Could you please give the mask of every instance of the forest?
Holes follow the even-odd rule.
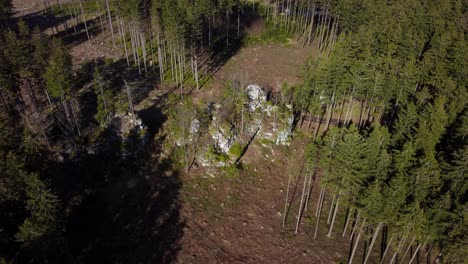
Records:
[[[466,263],[468,254],[468,40],[468,2],[461,0],[401,1],[353,0],[0,0],[0,263],[391,263]]]

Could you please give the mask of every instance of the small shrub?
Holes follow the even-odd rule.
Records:
[[[229,155],[232,157],[237,159],[238,158],[241,156],[244,148],[243,147],[239,142],[235,142],[231,147],[229,150]]]

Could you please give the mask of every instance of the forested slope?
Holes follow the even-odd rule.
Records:
[[[190,170],[203,162],[198,154],[206,147],[209,158],[217,162],[211,169],[227,172],[244,170],[242,158],[257,141],[271,149],[277,149],[276,143],[258,139],[261,125],[252,133],[248,124],[265,124],[268,118],[274,119],[272,133],[282,124],[293,133],[287,139],[307,141],[306,154],[292,153],[287,158],[303,161],[305,174],[297,216],[293,222],[297,233],[309,204],[317,205],[310,219],[314,230],[309,239],[316,239],[319,231],[326,229],[328,240],[346,236],[351,242],[347,262],[358,262],[358,246],[363,246],[362,262],[414,262],[426,259],[451,263],[463,263],[468,252],[467,164],[468,156],[468,94],[466,82],[468,76],[467,3],[461,0],[411,1],[272,0],[262,1],[223,0],[111,0],[43,1],[45,24],[32,24],[34,17],[14,17],[10,0],[0,0],[0,262],[10,263],[77,262],[176,262],[178,249],[175,245],[182,235],[179,192],[182,187],[180,175],[190,175]],[[223,64],[249,41],[246,30],[255,18],[264,21],[269,34],[264,41],[286,38],[288,42],[317,47],[318,57],[310,57],[300,74],[301,84],[274,86],[265,92],[264,107],[268,114],[249,109],[247,82],[237,79],[215,88],[221,91],[217,102],[205,101],[204,87]],[[95,46],[100,34],[109,34],[106,45],[121,52],[119,61],[94,56],[81,65],[73,65],[68,45],[84,42]],[[224,152],[212,136],[220,127],[240,139]],[[289,177],[282,225],[286,224],[291,205]],[[312,200],[311,184],[321,174],[318,200]],[[101,223],[92,229],[98,235],[89,237],[79,222],[92,225],[93,221]],[[130,199],[128,203],[111,202],[122,193]],[[124,185],[139,187],[129,192]],[[103,226],[100,217],[113,225]],[[376,251],[380,235],[380,254]]]

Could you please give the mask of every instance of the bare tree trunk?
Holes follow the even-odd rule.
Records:
[[[421,244],[419,244],[416,249],[411,259],[410,258],[409,264],[411,264],[413,262],[417,255],[421,246]],[[424,248],[424,245],[423,246]]]
[[[308,37],[307,44],[310,45],[312,40],[312,33],[314,28],[315,12],[315,2],[312,9],[313,14],[312,12],[311,24],[310,22],[309,34]]]
[[[353,211],[352,212],[352,208],[350,208],[348,212],[348,214],[347,218],[345,222],[344,231],[343,229],[342,237],[345,237],[347,229],[348,226],[350,221],[351,215]]]
[[[194,55],[194,64],[195,74],[195,78],[197,90],[201,89],[200,88],[199,82],[198,67],[198,60],[197,55]]]
[[[315,216],[316,217],[318,216],[318,212],[319,212],[320,205],[324,191],[324,187],[321,187],[318,201],[316,209]]]
[[[111,33],[113,43],[114,47],[116,45],[115,42],[114,32],[112,22],[112,18],[110,10],[109,1],[110,0],[105,0],[106,2],[107,11],[108,15],[109,22],[109,26]]]
[[[308,206],[310,198],[311,191],[313,178],[313,174],[316,172],[312,172],[314,173],[310,174],[309,179],[306,199],[305,208],[304,210],[307,210],[308,208]]]
[[[120,20],[119,16],[116,16],[117,27],[120,41],[121,48],[124,49],[122,29],[121,28]]]
[[[377,226],[376,231],[375,229],[374,234],[373,236],[370,244],[368,250],[367,254],[363,263],[366,264],[369,258],[372,251],[372,249],[377,238],[378,232],[379,232],[382,225],[381,221]]]
[[[405,234],[399,242],[397,248],[394,253],[390,262],[388,263],[391,264],[392,264],[396,258],[397,255],[400,249],[401,245],[403,245],[405,242],[407,238],[407,237]]]
[[[351,232],[349,240],[351,241],[354,235],[356,228],[356,227],[358,224],[360,217],[359,219],[360,213],[360,211],[358,211],[356,218],[356,220],[353,226],[352,232]]]
[[[290,185],[292,176],[292,173],[289,172],[288,179],[287,189],[286,193],[285,204],[284,208],[283,219],[282,226],[285,227],[286,219],[287,210],[288,206],[289,194]],[[291,162],[290,160],[289,162]]]
[[[333,118],[333,112],[335,101],[335,92],[333,92],[332,99],[329,111],[329,114],[327,122],[325,129],[326,132],[329,128],[330,123],[332,118]]]
[[[428,250],[426,247],[426,252],[424,256],[426,257],[429,256],[433,248],[433,244],[432,243]]]
[[[104,32],[103,20],[102,19],[100,7],[99,2],[99,0],[96,0],[96,5],[98,10],[99,16],[98,14],[99,18],[100,26],[101,27],[101,31]]]
[[[341,189],[338,193],[336,203],[333,214],[333,216],[330,226],[329,231],[327,235],[328,237],[332,237],[331,236],[333,229],[334,224],[336,217],[337,212],[338,210],[339,202],[341,191]]]
[[[305,175],[304,180],[302,194],[301,199],[299,211],[297,217],[297,221],[295,231],[296,235],[298,232],[298,230],[300,222],[302,215],[304,199],[306,189],[307,181],[308,177],[306,176]]]
[[[164,69],[162,53],[161,45],[160,40],[159,32],[157,33],[158,51],[158,59],[160,74],[160,79],[162,83],[164,80]]]
[[[82,4],[82,0],[79,0],[80,10],[81,8],[82,17],[86,32],[89,43],[91,44],[90,37],[86,21],[84,10]]]
[[[390,238],[389,242],[388,243],[384,252],[380,261],[380,264],[383,264],[386,254],[387,254],[390,247],[391,243],[393,239],[393,234]]]
[[[348,119],[350,115],[350,110],[352,105],[354,101],[353,97],[354,93],[354,91],[355,87],[353,87],[353,91],[352,91],[348,106],[347,111],[345,116],[344,125],[346,126],[348,123]]]
[[[120,19],[120,24],[121,28],[123,41],[124,45],[123,45],[124,47],[126,60],[127,62],[127,66],[130,67],[128,51],[127,49],[126,38],[124,29],[122,21]]]
[[[44,92],[46,96],[51,112],[53,111],[53,106],[51,102],[51,100],[48,93],[47,89],[44,89]]]
[[[62,104],[65,114],[68,124],[68,126],[72,127],[72,123],[69,111],[65,98],[63,94],[60,95]]]
[[[366,219],[364,219],[360,229],[354,246],[352,252],[351,256],[348,262],[348,264],[351,264],[355,254],[357,248],[359,243],[360,237],[361,237],[362,231],[365,225]]]
[[[365,114],[363,119],[362,115],[364,111],[365,112],[367,107],[368,101],[368,96],[366,93],[366,98],[363,106],[361,110],[359,124],[359,129],[361,129],[364,125],[367,120],[367,118]]]
[[[331,224],[330,223],[332,216],[333,211],[333,207],[335,203],[336,195],[337,197],[336,190],[333,194],[332,203],[331,201],[329,212],[328,218],[327,220],[327,224]]]
[[[320,221],[320,220],[322,209],[325,193],[325,190],[324,189],[323,194],[320,201],[317,219],[317,221],[314,234],[314,240],[317,237],[318,229]]]
[[[412,243],[413,243],[416,236],[414,235],[411,240],[406,251],[401,260],[402,261],[404,260],[410,249],[412,245]]]
[[[142,54],[143,58],[144,68],[145,72],[147,72],[147,65],[146,58],[147,58],[145,38],[144,34],[141,31],[140,33],[140,37],[142,50],[143,56]]]
[[[74,16],[70,7],[69,5],[68,7],[69,15],[70,15],[72,22],[73,22],[74,18],[75,20],[75,23],[73,23],[72,24],[74,29],[74,32],[77,33],[76,26],[76,20],[74,17]]]

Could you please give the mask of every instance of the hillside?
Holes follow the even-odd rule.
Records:
[[[468,92],[466,88],[468,52],[466,2],[457,0],[390,2],[384,5],[380,1],[246,0],[56,0],[0,0],[0,108],[0,263],[464,263],[468,245],[467,188]]]

